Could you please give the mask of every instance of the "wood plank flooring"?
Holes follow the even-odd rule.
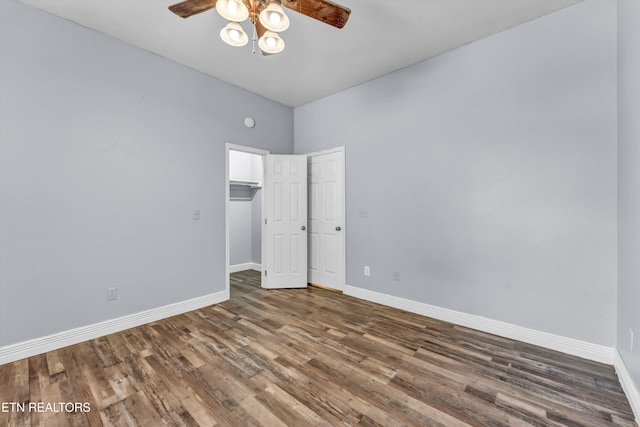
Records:
[[[322,289],[264,290],[259,287],[259,274],[251,271],[233,274],[231,300],[227,302],[23,360],[0,366],[0,403],[41,404],[63,402],[88,402],[90,412],[27,411],[0,411],[0,426],[313,426],[318,425],[403,426],[635,426],[631,410],[612,367],[364,301]]]

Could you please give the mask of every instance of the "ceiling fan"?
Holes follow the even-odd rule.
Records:
[[[343,28],[352,10],[328,0],[186,0],[168,7],[172,12],[181,17],[185,18],[215,8],[220,15],[230,22],[221,30],[220,35],[224,42],[232,46],[245,46],[248,42],[249,38],[239,23],[249,18],[254,26],[254,33],[252,38],[255,52],[255,40],[264,54],[273,54],[281,52],[286,44],[278,34],[289,27],[289,20],[282,8],[283,4],[286,8],[293,10],[337,28]]]

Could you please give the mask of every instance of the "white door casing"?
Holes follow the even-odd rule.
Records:
[[[263,170],[265,164],[264,160],[265,156],[269,154],[269,151],[229,143],[225,143],[225,148],[225,204],[225,243],[226,273],[225,286],[226,298],[229,299],[230,295],[230,282],[229,278],[230,268],[230,238],[229,234],[230,230],[230,219],[229,215],[230,203],[230,164],[230,151],[239,151],[259,155],[263,157]],[[264,245],[265,232],[264,227],[262,227],[261,234],[262,245]],[[262,217],[262,223],[264,223],[264,200],[261,207]]]
[[[265,246],[263,252],[263,288],[303,288],[307,286],[307,164],[307,155],[267,155],[266,159],[264,192],[265,220]]]
[[[344,291],[345,283],[345,259],[344,252],[345,248],[344,213],[344,150],[340,149],[325,153],[309,154],[308,167],[309,209],[308,215],[309,243],[308,281],[313,284]]]

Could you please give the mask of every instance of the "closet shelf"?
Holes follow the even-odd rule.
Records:
[[[255,188],[260,188],[262,187],[261,182],[257,181],[236,180],[230,180],[232,179],[229,180],[230,186],[237,186]]]
[[[230,188],[230,200],[235,201],[249,201],[253,199],[257,191],[262,187],[261,182],[256,181],[236,180],[229,180]]]

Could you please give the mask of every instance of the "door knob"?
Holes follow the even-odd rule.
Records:
[[[301,226],[301,230],[304,230],[302,231],[306,230],[306,226],[302,225],[304,226]]]
[[[339,226],[338,226],[334,229],[337,231],[341,231],[341,227]]]

